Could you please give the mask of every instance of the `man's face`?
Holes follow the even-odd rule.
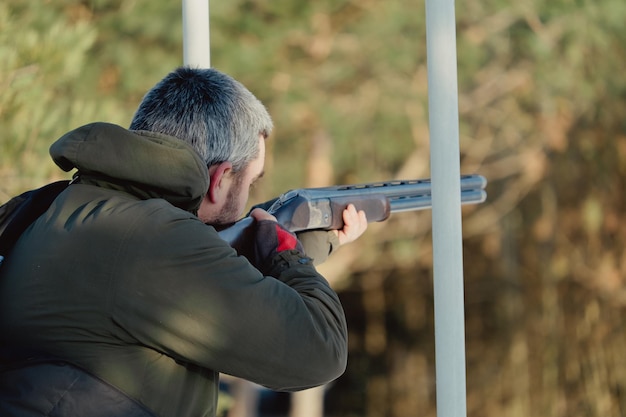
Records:
[[[246,189],[243,187],[242,178],[235,178],[228,192],[227,198],[224,204],[217,214],[216,218],[210,223],[216,226],[228,225],[234,222],[240,218],[242,214],[243,208],[240,207],[240,201],[241,195],[245,193]],[[239,174],[244,175],[241,171]]]
[[[229,177],[224,179],[228,181],[228,192],[225,200],[221,207],[215,209],[216,214],[209,219],[201,219],[205,222],[216,226],[232,224],[242,216],[249,197],[250,188],[258,179],[262,177],[264,172],[265,150],[265,140],[262,135],[259,135],[259,154],[245,169],[235,174],[230,171],[227,175]]]

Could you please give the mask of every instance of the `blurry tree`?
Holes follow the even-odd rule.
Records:
[[[621,75],[626,66],[626,3],[622,0],[484,1],[472,0],[456,3],[462,172],[478,172],[490,179],[488,203],[464,208],[468,394],[469,416],[580,415],[598,417],[626,415],[626,330],[622,320],[626,307],[626,227],[623,222],[626,163],[626,79]],[[266,181],[253,193],[253,201],[265,200],[289,188],[429,176],[429,147],[424,2],[400,0],[321,0],[316,2],[233,0],[211,2],[212,64],[243,82],[265,102],[276,121],[276,130],[270,141]],[[145,90],[182,61],[180,3],[161,0],[65,0],[28,2],[7,0],[0,4],[0,131],[0,199],[60,175],[47,156],[48,144],[69,129],[98,119],[126,125]],[[321,269],[340,291],[350,322],[350,359],[348,372],[331,386],[326,395],[328,416],[435,416],[432,274],[429,212],[402,213],[381,224],[372,224],[363,239],[342,249]]]
[[[147,89],[168,70],[180,64],[182,45],[180,5],[164,2],[107,0],[95,1],[73,1],[69,0],[24,2],[19,0],[5,0],[0,5],[0,81],[3,91],[0,101],[0,176],[3,184],[0,188],[0,201],[4,201],[15,192],[36,186],[61,174],[46,154],[49,144],[68,130],[93,121],[107,121],[127,125],[137,104]]]

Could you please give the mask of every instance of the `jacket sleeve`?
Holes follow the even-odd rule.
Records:
[[[339,240],[336,234],[330,231],[318,230],[313,230],[309,231],[304,231],[296,233],[297,236],[304,248],[306,255],[312,258],[314,265],[319,265],[325,262],[328,258],[339,246]]]
[[[117,324],[140,343],[172,357],[180,362],[193,364],[246,379],[276,390],[299,390],[327,383],[344,373],[347,359],[347,333],[345,317],[339,298],[306,257],[296,251],[280,252],[275,259],[276,278],[264,276],[220,238],[212,227],[206,226],[196,219],[173,221],[161,228],[145,233],[128,233],[120,256],[112,300],[112,315]]]

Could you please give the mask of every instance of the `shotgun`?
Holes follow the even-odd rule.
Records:
[[[275,216],[278,222],[293,233],[308,230],[337,230],[343,227],[342,212],[350,204],[354,204],[357,210],[365,211],[368,222],[377,222],[384,221],[393,213],[428,209],[432,207],[431,179],[417,179],[415,180],[398,180],[361,184],[290,190],[271,201],[262,205],[271,214]],[[461,204],[472,204],[481,203],[486,200],[486,178],[480,175],[463,175],[460,179]],[[255,221],[250,217],[245,217],[219,232],[220,237],[236,248],[248,239],[247,233],[252,229],[251,224]]]

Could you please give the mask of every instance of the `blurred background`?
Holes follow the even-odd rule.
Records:
[[[626,416],[626,233],[624,188],[626,176],[626,6],[625,0],[561,0],[541,1],[467,0],[456,3],[461,173],[479,173],[489,179],[487,203],[463,207],[467,385],[467,413],[473,417],[583,416],[601,417]],[[264,180],[253,192],[250,203],[262,202],[291,188],[429,177],[429,145],[425,15],[424,0],[319,0],[312,2],[281,0],[212,0],[211,5],[211,64],[241,81],[266,104],[275,121]],[[127,125],[144,93],[169,71],[182,64],[181,2],[168,0],[2,0],[0,14],[0,204],[15,194],[69,176],[51,163],[47,147],[68,130],[97,120]],[[429,211],[396,214],[386,222],[373,224],[360,240],[343,248],[321,268],[342,297],[350,325],[350,357],[347,373],[325,389],[325,416],[436,416],[435,391],[431,219]],[[224,396],[223,408],[232,406],[232,397]]]

